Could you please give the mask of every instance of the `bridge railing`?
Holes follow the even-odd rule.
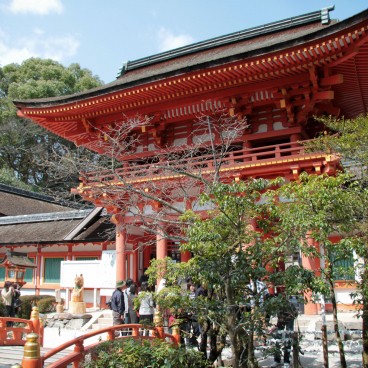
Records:
[[[36,333],[39,337],[39,342],[42,347],[43,343],[44,329],[43,322],[39,315],[38,307],[33,307],[32,310],[30,319],[28,320],[20,318],[10,317],[0,317],[0,346],[21,346],[25,345],[26,341],[26,335],[32,333]]]
[[[51,368],[65,368],[72,363],[73,368],[79,368],[84,356],[94,347],[104,341],[119,339],[140,339],[151,340],[156,339],[169,340],[173,345],[178,346],[180,339],[179,331],[174,330],[172,335],[165,333],[163,327],[159,327],[147,326],[139,324],[126,324],[108,327],[99,330],[95,330],[82,335],[60,345],[52,349],[41,356],[40,353],[40,345],[38,341],[38,335],[34,333],[27,335],[27,341],[25,345],[24,353],[21,368],[40,368],[44,367]],[[73,351],[53,363],[46,365],[48,359],[49,359],[58,353],[74,346]],[[87,345],[87,339],[105,334],[105,340],[101,337],[97,342]],[[128,333],[131,335],[118,337],[114,336],[117,331],[124,333]],[[143,330],[151,330],[150,336],[146,336],[139,334]]]

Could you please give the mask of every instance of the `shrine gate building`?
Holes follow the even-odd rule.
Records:
[[[19,116],[31,119],[48,130],[66,139],[100,154],[113,156],[115,167],[81,173],[81,185],[74,191],[98,207],[104,207],[111,215],[116,228],[117,279],[131,277],[137,281],[152,257],[163,258],[168,255],[181,262],[189,259],[190,255],[178,253],[179,240],[175,241],[175,226],[165,224],[173,212],[163,210],[163,202],[171,204],[174,208],[201,210],[195,200],[198,188],[194,185],[182,192],[184,170],[210,175],[216,173],[220,180],[242,180],[252,177],[274,178],[282,175],[288,180],[295,180],[301,172],[334,174],[339,166],[339,158],[327,153],[306,153],[302,142],[316,137],[323,129],[314,116],[330,116],[352,118],[368,112],[368,10],[341,21],[330,20],[332,7],[226,35],[126,63],[115,81],[88,91],[71,95],[37,100],[15,101]],[[221,149],[225,135],[212,127],[213,116],[224,110],[233,121],[246,122],[242,129],[234,125],[236,132],[225,154]],[[149,214],[165,213],[156,224],[156,234],[149,232]],[[208,154],[209,148],[221,150],[222,165],[218,170],[213,155]],[[316,267],[312,260],[302,258],[304,267]],[[305,312],[316,313],[312,306]],[[345,288],[341,295],[351,292]],[[133,198],[137,205],[133,210]]]

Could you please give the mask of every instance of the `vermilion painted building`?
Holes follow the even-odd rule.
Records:
[[[151,192],[154,184],[162,189],[168,183],[180,183],[180,176],[162,170],[169,152],[185,152],[200,141],[202,147],[221,146],[221,136],[212,132],[210,125],[199,128],[196,124],[197,115],[210,116],[214,109],[226,109],[230,116],[236,116],[247,121],[248,127],[235,137],[230,152],[223,158],[224,164],[219,171],[220,179],[240,180],[250,177],[271,177],[282,176],[293,181],[301,172],[334,174],[339,163],[337,158],[327,153],[306,153],[300,141],[312,139],[323,129],[313,116],[329,115],[349,118],[368,113],[368,10],[342,21],[330,20],[330,12],[333,7],[237,32],[126,63],[116,81],[83,93],[39,100],[15,101],[19,115],[30,119],[49,130],[75,143],[102,154],[106,153],[106,140],[112,129],[119,129],[139,115],[145,118],[131,130],[131,145],[118,154],[119,168],[112,171],[83,173],[81,185],[75,190],[85,199],[108,210],[117,226],[116,248],[117,252],[117,278],[138,278],[153,256],[162,258],[172,251],[183,261],[189,256],[175,253],[175,243],[170,243],[165,236],[151,237],[139,224],[136,214],[124,205],[128,197],[112,203],[109,198],[114,195],[112,189],[121,182]],[[214,172],[213,158],[197,154],[178,162],[177,166],[200,167],[208,173]],[[197,210],[194,198],[174,198],[178,206]],[[305,267],[316,267],[312,260],[302,259]],[[149,236],[152,244],[142,248],[140,243]],[[341,290],[342,298],[350,291],[345,286]],[[308,314],[316,312],[315,306],[307,307]],[[142,211],[146,211],[149,202],[145,201]],[[151,211],[159,209],[152,202]]]
[[[26,283],[22,288],[22,295],[36,294],[47,295],[55,295],[55,290],[60,290],[60,270],[62,261],[100,260],[102,252],[115,249],[113,234],[113,225],[110,221],[110,217],[105,214],[103,208],[85,208],[73,207],[73,203],[62,203],[57,201],[52,197],[0,184],[0,264],[4,263],[9,252],[18,252],[26,254],[31,263],[38,267],[34,268],[27,268],[24,279]],[[85,288],[85,300],[88,306],[99,305],[103,302],[92,288]],[[67,300],[71,293],[71,289],[62,288],[60,296]],[[0,265],[0,282],[2,287],[5,276],[5,268]]]

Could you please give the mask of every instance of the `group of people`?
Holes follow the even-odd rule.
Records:
[[[298,315],[298,302],[295,296],[288,296],[284,293],[270,295],[266,284],[259,280],[254,280],[248,285],[247,290],[248,299],[251,298],[250,302],[247,306],[247,311],[250,312],[255,305],[263,306],[266,309],[265,322],[269,328],[268,333],[275,339],[274,356],[274,365],[271,367],[278,367],[281,363],[283,357],[285,367],[286,366],[290,365],[290,355],[292,344],[294,329],[294,322]],[[270,320],[275,313],[277,323],[270,326]]]
[[[4,286],[4,287],[1,292],[2,301],[5,307],[5,311],[6,317],[15,317],[17,313],[18,314],[20,306],[20,296],[21,294],[19,284],[8,281],[5,281]],[[10,327],[14,324],[11,321],[7,322],[7,326]]]
[[[184,335],[181,342],[187,345],[198,347],[198,339],[201,335],[201,339],[208,339],[205,330],[204,332],[203,326],[199,323],[197,315],[191,311],[185,311],[184,315],[180,316],[182,322],[180,327]],[[195,299],[199,297],[208,297],[208,292],[207,288],[204,284],[197,286],[191,282],[187,282],[187,287],[188,295],[189,299]]]
[[[113,325],[128,324],[135,324],[137,323],[149,325],[153,323],[154,308],[155,306],[152,293],[149,288],[147,281],[142,281],[139,290],[136,283],[132,279],[128,279],[125,281],[118,281],[115,289],[110,300],[113,317]],[[144,334],[148,335],[149,331],[147,329]],[[139,302],[135,302],[136,298],[138,298]],[[126,335],[128,332],[124,332]]]
[[[153,323],[153,318],[155,305],[153,298],[153,293],[149,290],[147,281],[141,281],[139,291],[137,285],[131,278],[124,281],[118,281],[114,292],[110,300],[113,317],[113,325],[128,324],[135,324],[137,323],[149,325]],[[284,300],[283,307],[278,309],[276,325],[270,328],[269,333],[273,335],[276,341],[274,359],[276,366],[280,363],[283,355],[285,365],[290,363],[290,355],[292,335],[294,328],[294,321],[298,314],[297,299],[281,295]],[[198,346],[198,339],[201,335],[201,340],[206,340],[205,331],[203,331],[195,313],[185,311],[179,316],[171,316],[172,320],[179,319],[181,322],[179,326],[183,334],[183,341],[192,346]],[[257,305],[268,304],[269,299],[276,296],[268,294],[268,289],[266,285],[260,281],[249,283],[248,290],[248,300],[250,298],[250,303],[245,305],[245,310],[249,312]],[[193,283],[187,282],[187,292],[190,299],[201,297],[206,297],[208,292],[205,285],[201,285],[197,287]],[[266,324],[269,324],[270,318],[273,313],[269,312],[265,317]],[[145,330],[143,333],[148,336],[149,331]],[[135,303],[136,298],[139,298],[139,303]],[[122,334],[128,334],[127,331]]]

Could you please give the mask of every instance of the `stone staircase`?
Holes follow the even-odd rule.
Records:
[[[108,309],[104,310],[103,310],[99,313],[95,313],[93,317],[87,324],[83,326],[83,330],[93,329],[94,330],[98,330],[103,328],[112,326],[113,324],[112,311]]]

